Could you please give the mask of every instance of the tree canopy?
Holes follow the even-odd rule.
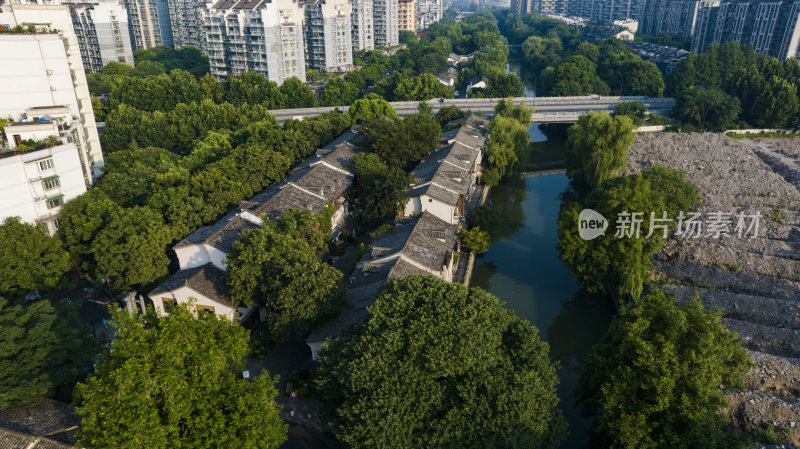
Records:
[[[276,220],[267,220],[258,228],[244,233],[233,245],[233,250],[226,259],[231,299],[249,305],[261,305],[267,307],[269,328],[275,340],[282,340],[293,330],[307,331],[316,320],[335,311],[344,292],[341,272],[321,261],[321,257],[327,248],[327,243],[330,239],[331,223],[329,214],[315,215],[308,211],[291,210]]]
[[[477,253],[484,253],[488,250],[490,243],[490,238],[488,233],[481,230],[479,226],[477,226],[470,229],[461,231],[458,236],[462,249],[469,251],[474,251]]]
[[[363,153],[354,155],[353,160],[360,194],[357,200],[355,209],[353,213],[357,221],[365,226],[374,227],[392,219],[403,209],[407,200],[405,196],[412,181],[410,177],[401,167],[387,165],[374,153]]]
[[[522,104],[514,105],[511,99],[499,101],[496,107],[496,114],[491,120],[489,130],[490,135],[486,150],[488,165],[482,176],[484,183],[489,186],[495,186],[501,178],[521,172],[528,157],[530,137],[528,131],[533,110]]]
[[[577,396],[587,414],[595,416],[593,431],[593,446],[608,448],[722,448],[744,447],[734,436],[728,435],[721,429],[719,411],[726,403],[719,388],[729,389],[740,385],[750,366],[748,354],[740,345],[742,341],[720,323],[721,311],[707,312],[697,298],[685,304],[677,304],[674,298],[654,289],[636,303],[624,304],[602,340],[595,346],[589,359],[582,368],[577,389]]]
[[[40,228],[23,222],[17,217],[11,217],[5,219],[0,226],[0,294],[12,298],[24,295],[36,289],[54,287],[70,267],[70,259],[68,254],[62,247],[58,239],[48,235]]]
[[[3,380],[3,387],[0,391],[0,409],[8,409],[36,402],[55,388],[77,380],[81,374],[86,371],[87,363],[93,355],[93,346],[86,339],[86,329],[78,318],[77,308],[65,300],[54,306],[47,300],[39,300],[15,306],[0,296],[0,376]]]
[[[567,175],[571,178],[573,185],[579,193],[591,191],[604,181],[618,174],[625,167],[627,160],[627,151],[635,139],[633,120],[623,115],[616,115],[612,118],[608,113],[591,112],[580,117],[578,123],[569,129],[566,154],[566,165]]]
[[[95,374],[77,386],[79,405],[76,410],[82,419],[80,446],[96,448],[206,448],[241,447],[278,448],[286,439],[287,426],[280,418],[275,381],[266,370],[251,380],[241,378],[249,338],[247,330],[237,324],[212,316],[194,319],[187,307],[176,307],[168,317],[157,317],[151,309],[146,318],[132,317],[125,311],[112,311],[115,337],[108,352],[103,354],[95,366]]]
[[[605,291],[610,294],[628,294],[638,299],[654,268],[650,257],[663,245],[665,231],[674,226],[674,219],[680,211],[689,211],[699,203],[698,188],[684,179],[683,173],[655,164],[641,174],[607,179],[582,202],[567,194],[561,208],[559,219],[559,240],[557,244],[561,257],[570,267],[571,273],[591,292]],[[583,208],[592,209],[605,217],[609,224],[607,232],[603,235],[591,240],[581,238],[578,231],[579,214]],[[632,212],[640,213],[638,226],[633,226]],[[651,213],[654,218],[670,220],[665,222],[651,221]],[[630,214],[626,225],[626,219],[624,213]],[[668,228],[657,228],[663,224]]]
[[[540,340],[537,329],[505,309],[498,299],[484,291],[442,281],[431,276],[411,276],[391,281],[369,310],[367,322],[326,345],[322,352],[318,373],[325,414],[335,426],[338,438],[356,448],[439,448],[448,447],[471,448],[501,447],[512,448],[556,448],[565,435],[565,422],[558,408],[556,366],[549,358],[548,345]]]
[[[391,119],[396,119],[398,118],[394,110],[388,102],[380,98],[373,98],[369,99],[360,99],[355,101],[349,108],[349,115],[355,123],[360,123],[369,122],[381,117],[387,117]]]
[[[419,162],[422,157],[432,152],[442,135],[442,129],[437,120],[426,110],[394,121],[380,117],[364,125],[364,135],[368,142],[371,152],[377,155],[390,166],[409,170]]]

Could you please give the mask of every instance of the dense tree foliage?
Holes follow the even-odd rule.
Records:
[[[641,102],[635,101],[627,101],[619,103],[614,107],[613,114],[614,117],[621,116],[626,116],[631,119],[635,126],[642,126],[645,121],[645,114],[647,113],[647,109]]]
[[[521,172],[528,157],[530,137],[527,132],[531,122],[532,109],[522,104],[514,105],[512,100],[500,100],[496,108],[496,115],[491,119],[489,131],[490,135],[486,150],[487,162],[487,167],[484,171],[482,177],[483,181],[486,185],[493,186],[499,182],[501,178]]]
[[[579,31],[559,21],[536,14],[505,13],[497,13],[503,35],[512,43],[521,45],[521,53],[525,75],[536,84],[537,93],[541,95],[568,96],[596,94],[663,96],[665,88],[664,78],[656,65],[642,59],[620,41],[612,38],[604,41],[586,42]]]
[[[497,298],[480,289],[469,289],[459,284],[447,283],[431,276],[411,276],[391,281],[384,292],[369,309],[367,322],[325,346],[319,367],[320,387],[325,406],[323,411],[335,426],[338,438],[356,448],[480,448],[495,447],[518,448],[556,448],[564,436],[566,425],[558,408],[556,368],[549,358],[549,346],[538,338],[538,330],[508,311]]]
[[[454,98],[454,91],[452,87],[442,84],[434,74],[428,73],[424,73],[418,76],[410,77],[404,76],[399,72],[394,72],[391,77],[377,85],[376,88],[380,95],[390,101],[426,101],[435,98]]]
[[[463,230],[457,235],[462,249],[469,251],[474,251],[477,253],[484,253],[488,250],[490,243],[490,237],[488,233],[481,230],[479,226]]]
[[[607,178],[582,201],[574,194],[565,196],[559,218],[559,240],[557,245],[562,259],[570,266],[571,273],[591,292],[605,292],[612,295],[621,294],[639,298],[654,269],[651,259],[652,255],[663,245],[665,232],[674,226],[676,217],[680,211],[689,211],[699,203],[698,188],[685,180],[683,173],[658,165],[654,165],[644,170],[641,175]],[[608,220],[609,226],[605,234],[592,240],[584,240],[578,233],[578,220],[580,212],[584,207],[598,212]],[[627,221],[623,213],[641,212],[638,225],[632,225],[634,219],[629,214]],[[657,219],[668,219],[669,221],[651,221],[651,215]]]
[[[360,194],[356,202],[356,207],[353,213],[357,221],[363,225],[374,227],[392,219],[403,209],[407,200],[405,194],[412,182],[411,178],[402,168],[384,163],[375,153],[363,154],[354,155],[353,160],[357,177],[358,190]]]
[[[752,46],[726,43],[718,47],[712,45],[701,55],[691,54],[676,67],[670,78],[670,92],[678,101],[676,112],[680,120],[699,129],[722,130],[736,125],[772,128],[797,127],[800,123],[800,103],[797,88],[800,83],[800,70],[794,58],[781,62],[774,58],[756,53]]]
[[[591,112],[580,117],[578,123],[570,128],[566,152],[566,166],[567,174],[571,179],[573,187],[581,194],[590,192],[607,179],[617,175],[625,167],[627,160],[627,150],[633,143],[635,139],[633,122],[627,116],[616,115],[612,118],[608,113]]]
[[[93,347],[86,339],[86,330],[78,318],[77,308],[65,300],[54,306],[47,300],[39,300],[15,306],[0,296],[0,376],[3,380],[3,387],[0,391],[0,409],[14,408],[37,401],[55,388],[77,380],[79,376],[87,370],[87,364],[92,354]]]
[[[366,98],[357,100],[350,106],[348,111],[350,116],[354,123],[359,123],[371,122],[378,118],[385,117],[391,119],[396,119],[398,118],[393,108],[387,101],[380,98]]]
[[[286,426],[280,418],[274,381],[266,371],[250,380],[241,378],[249,338],[248,331],[237,324],[212,316],[196,320],[186,308],[178,307],[167,317],[157,317],[152,311],[146,318],[129,316],[125,311],[113,311],[115,334],[110,351],[102,356],[95,366],[95,375],[78,386],[79,405],[77,411],[82,419],[80,446],[96,448],[180,448],[243,447],[278,448],[286,439]]]
[[[280,340],[294,330],[307,331],[316,320],[335,311],[343,294],[342,273],[336,269],[322,262],[321,257],[327,248],[327,243],[330,239],[331,223],[329,214],[314,215],[310,212],[293,210],[286,213],[278,220],[267,220],[259,228],[246,232],[234,244],[234,251],[227,256],[228,283],[232,300],[249,305],[261,305],[267,307],[269,328],[274,339]]]
[[[69,255],[62,247],[58,239],[48,235],[40,228],[23,222],[17,217],[10,217],[5,219],[0,226],[0,295],[15,299],[37,289],[55,287],[59,281],[70,267]]]
[[[596,416],[593,429],[593,447],[612,448],[726,448],[745,447],[721,429],[720,408],[727,405],[720,389],[739,386],[750,365],[746,351],[740,347],[741,340],[720,323],[721,311],[708,312],[697,299],[679,306],[673,298],[655,289],[636,303],[623,305],[617,317],[582,369],[577,391],[577,396],[587,414]]]
[[[228,102],[217,103],[209,97],[197,102],[157,105],[171,110],[139,110],[123,102],[147,86],[134,86],[135,91],[119,95],[121,103],[108,115],[106,128],[102,138],[107,157],[106,173],[88,193],[67,203],[61,214],[61,235],[71,252],[81,258],[82,267],[89,270],[97,278],[109,277],[117,289],[146,286],[166,274],[168,245],[186,236],[199,226],[213,222],[242,201],[285,177],[293,165],[311,156],[315,150],[345,131],[353,123],[348,115],[336,112],[302,120],[288,120],[281,127],[267,111],[265,103],[251,106],[246,102],[274,88],[272,93],[302,99],[303,95],[291,92],[307,88],[289,80],[279,88],[267,82],[263,75],[244,74],[227,79],[220,95],[241,104],[237,107]],[[174,70],[171,75],[161,75],[165,80],[178,79]],[[151,77],[146,80],[156,82],[160,77]],[[154,103],[142,107],[156,107]],[[184,86],[186,92],[193,90]]]
[[[415,166],[424,155],[432,152],[442,135],[441,126],[428,110],[393,121],[385,118],[379,118],[368,123],[364,127],[364,135],[369,143],[370,150],[390,166],[397,167],[407,170]]]

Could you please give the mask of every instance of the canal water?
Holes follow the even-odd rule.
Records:
[[[560,205],[559,194],[569,185],[565,173],[541,176],[524,176],[518,179],[505,181],[491,191],[486,203],[495,219],[488,231],[492,237],[492,243],[488,251],[477,260],[470,285],[484,288],[504,301],[507,307],[539,329],[540,337],[549,342],[552,358],[561,363],[559,392],[561,410],[569,424],[569,436],[560,448],[577,449],[586,446],[592,421],[583,417],[573,395],[581,363],[586,359],[592,347],[602,336],[608,327],[613,312],[605,299],[590,296],[582,291],[560,258],[556,249],[557,238],[557,221]],[[551,169],[555,165],[563,166],[564,138],[547,139],[537,124],[530,128],[532,169]]]

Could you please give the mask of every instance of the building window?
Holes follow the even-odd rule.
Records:
[[[60,195],[47,199],[46,204],[48,209],[51,209],[62,206],[64,204],[63,195]]]
[[[209,315],[213,317],[214,315],[215,310],[213,306],[197,305],[196,306],[196,307],[198,318],[203,317],[209,316]]]
[[[40,171],[45,171],[54,167],[54,164],[52,158],[42,160],[38,162],[38,166]]]
[[[54,176],[56,177],[52,177],[43,179],[42,184],[44,190],[47,191],[54,189],[60,186],[60,180],[58,176]]]
[[[166,313],[172,313],[175,309],[177,306],[177,302],[174,298],[166,297],[162,297],[161,299],[163,307],[163,311]]]

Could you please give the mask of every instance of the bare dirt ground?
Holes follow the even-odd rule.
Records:
[[[666,291],[685,301],[697,295],[706,307],[722,309],[724,326],[740,335],[756,366],[745,379],[745,389],[728,394],[730,404],[726,411],[731,423],[742,430],[753,432],[769,429],[782,440],[783,447],[800,447],[800,139],[774,139],[734,140],[719,134],[656,133],[639,135],[628,156],[627,174],[636,173],[655,163],[684,171],[688,180],[699,186],[702,203],[698,210],[705,215],[711,212],[760,213],[758,237],[739,239],[733,229],[734,217],[729,238],[687,238],[672,236],[656,257],[657,276]]]

